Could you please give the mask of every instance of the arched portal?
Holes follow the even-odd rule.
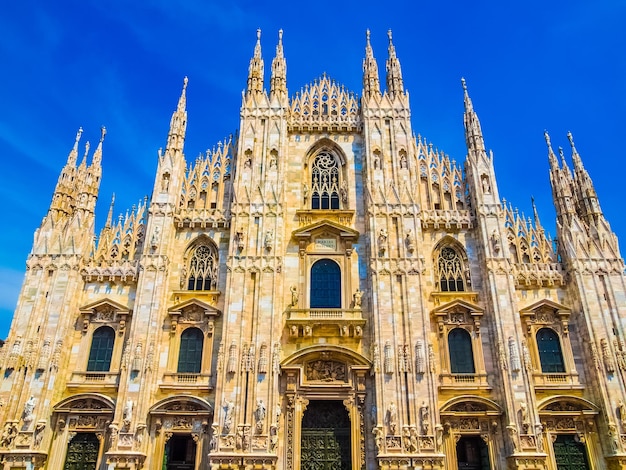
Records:
[[[284,426],[286,438],[284,449],[285,470],[335,470],[364,468],[365,462],[366,425],[364,416],[367,390],[366,383],[371,364],[368,359],[347,347],[326,344],[322,346],[312,346],[298,351],[286,358],[281,365],[281,387],[285,399]]]
[[[341,401],[333,400],[312,400],[308,404],[303,416],[301,438],[301,470],[348,470],[352,468],[351,459],[351,425],[347,410]]]

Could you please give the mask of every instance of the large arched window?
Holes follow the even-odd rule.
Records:
[[[315,158],[312,165],[311,178],[311,209],[339,209],[339,190],[340,186],[339,175],[339,168],[336,159],[329,152],[320,152]]]
[[[181,334],[177,373],[200,373],[201,371],[202,356],[204,336],[201,330],[197,328],[188,328]]]
[[[469,333],[463,328],[453,328],[448,335],[448,343],[450,359],[450,369],[453,374],[471,373],[471,374],[475,373],[475,367],[474,363],[471,338]]]
[[[465,288],[463,262],[458,252],[454,249],[448,246],[442,248],[439,254],[437,262],[437,268],[439,279],[439,290],[442,292],[456,292],[465,291]]]
[[[193,251],[190,258],[187,269],[187,286],[188,290],[211,290],[216,288],[217,280],[217,255],[216,251],[213,247],[206,244],[203,244],[196,247]]]
[[[327,259],[323,259],[314,263],[311,269],[310,286],[311,286],[310,295],[310,308],[341,308],[341,273],[339,265],[334,261]]]
[[[113,328],[107,326],[103,326],[94,331],[88,360],[87,371],[109,371],[110,369],[112,355],[115,338],[115,334]]]
[[[560,342],[558,335],[551,328],[541,328],[536,335],[537,345],[541,366],[542,373],[565,373],[565,367]]]

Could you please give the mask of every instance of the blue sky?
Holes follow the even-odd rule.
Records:
[[[626,172],[623,144],[626,106],[626,1],[579,1],[370,2],[192,1],[24,1],[4,4],[0,22],[0,162],[0,204],[5,214],[0,237],[0,337],[6,337],[21,285],[33,233],[48,209],[54,185],[80,126],[84,127],[83,140],[98,141],[102,124],[108,128],[103,157],[103,178],[97,212],[98,231],[104,222],[112,193],[116,194],[115,214],[125,212],[152,190],[158,148],[164,146],[171,114],[177,101],[184,76],[188,76],[188,136],[185,148],[188,161],[238,129],[240,103],[257,29],[261,27],[266,73],[274,56],[278,30],[283,28],[289,95],[325,72],[360,96],[366,28],[370,28],[372,44],[382,75],[387,54],[387,30],[391,28],[411,102],[413,129],[459,162],[465,158],[460,77],[465,77],[483,128],[487,147],[493,150],[500,194],[526,214],[531,215],[531,195],[535,197],[543,223],[554,234],[554,219],[543,130],[549,130],[554,147],[563,146],[570,157],[566,131],[572,131],[579,152],[596,186],[606,216],[625,247],[626,223],[622,216],[618,177]]]

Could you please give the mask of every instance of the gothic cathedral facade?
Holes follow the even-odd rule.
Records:
[[[626,469],[626,281],[617,239],[603,215],[594,187],[570,136],[572,168],[545,135],[559,242],[547,237],[535,209],[534,220],[523,218],[501,198],[491,154],[486,151],[477,115],[463,81],[466,158],[462,166],[414,134],[399,62],[390,33],[384,87],[380,85],[378,67],[367,33],[361,98],[324,75],[289,98],[281,31],[266,88],[259,32],[242,101],[240,131],[189,164],[184,158],[187,78],[172,118],[165,151],[160,152],[152,195],[117,221],[110,214],[96,240],[94,214],[100,183],[104,133],[90,160],[78,162],[80,131],[59,178],[50,207],[36,233],[13,322],[1,358],[0,458],[3,470],[140,470],[238,469],[242,470],[505,469],[544,470]]]

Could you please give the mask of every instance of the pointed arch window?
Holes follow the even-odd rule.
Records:
[[[550,328],[541,328],[537,333],[536,337],[542,373],[566,373],[560,341],[558,336],[555,331]]]
[[[333,155],[327,152],[320,152],[315,158],[313,162],[311,174],[311,209],[339,209],[339,190],[340,186],[339,175],[339,167],[337,161]]]
[[[112,356],[115,338],[115,334],[113,328],[107,326],[103,326],[95,330],[92,337],[91,347],[88,360],[87,371],[92,371],[105,372],[110,370]]]
[[[442,292],[458,292],[465,291],[464,270],[464,264],[462,259],[458,252],[452,247],[447,246],[442,248],[439,254],[437,262],[437,268],[439,280],[439,290]]]
[[[335,262],[329,259],[321,259],[313,264],[311,271],[311,275],[310,308],[341,308],[341,273],[339,265]]]
[[[213,246],[203,244],[198,246],[194,249],[189,261],[187,271],[187,289],[199,291],[210,290],[215,290],[217,283],[217,253]]]
[[[202,331],[198,328],[192,327],[193,328],[188,328],[181,334],[177,372],[180,373],[200,373],[201,371],[202,357],[204,338]]]
[[[448,335],[448,343],[450,358],[450,369],[452,374],[475,374],[475,367],[472,348],[472,341],[469,333],[464,328],[453,328]]]

